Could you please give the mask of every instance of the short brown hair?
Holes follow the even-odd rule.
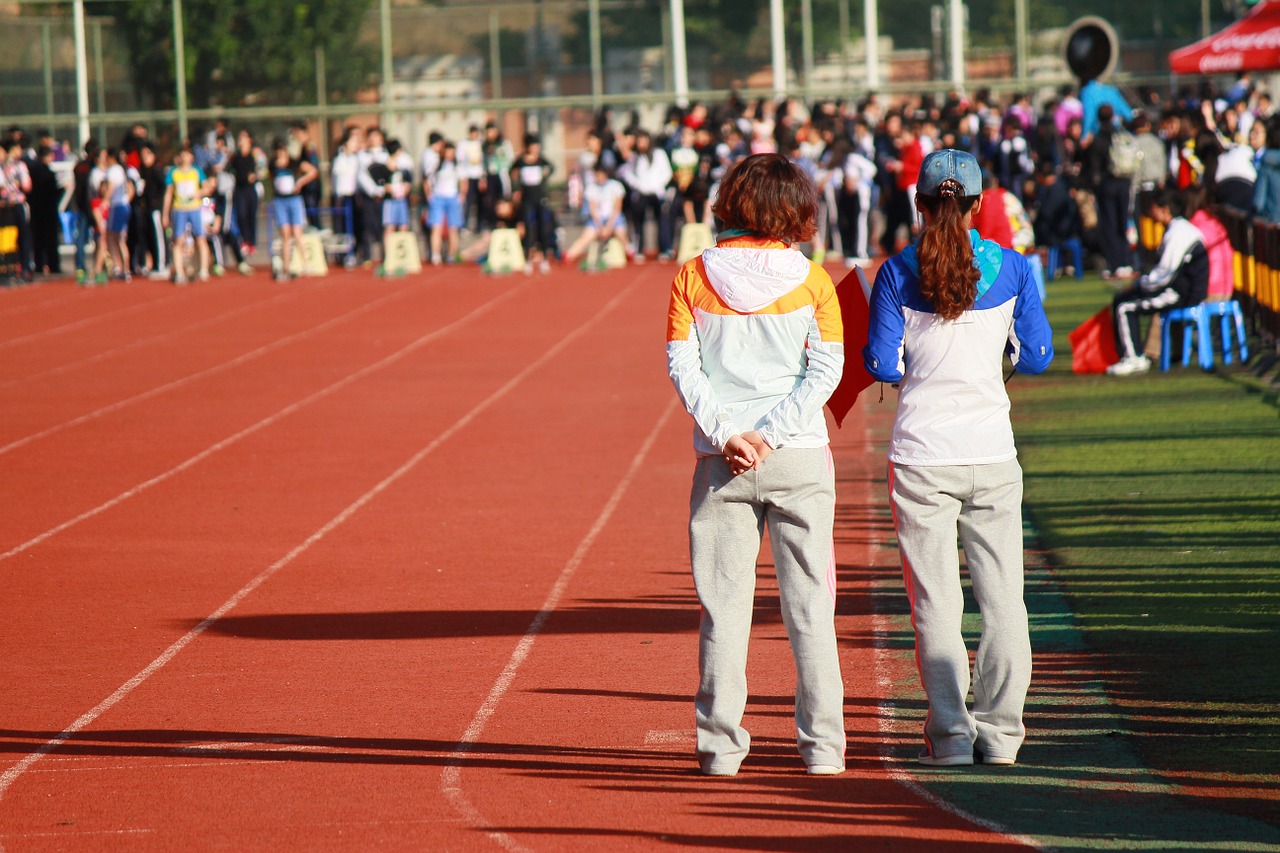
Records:
[[[816,234],[817,197],[815,184],[802,169],[779,154],[765,153],[750,156],[731,166],[722,179],[713,212],[728,228],[744,230],[758,236],[790,243],[805,242]]]

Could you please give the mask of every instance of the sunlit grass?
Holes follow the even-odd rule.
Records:
[[[1028,744],[1014,772],[912,769],[923,784],[961,807],[1055,848],[1280,850],[1280,492],[1280,409],[1271,378],[1238,367],[1207,374],[1195,367],[1120,379],[1072,374],[1068,332],[1110,300],[1111,290],[1098,278],[1053,283],[1048,302],[1058,356],[1047,376],[1015,376],[1010,383],[1019,454],[1025,473],[1029,549],[1027,588],[1036,670],[1027,710]],[[884,583],[877,590],[888,630],[879,642],[894,655],[910,656],[911,633],[900,583]],[[894,726],[918,737],[925,699],[913,675],[895,686]],[[972,649],[981,627],[971,600],[965,625]]]

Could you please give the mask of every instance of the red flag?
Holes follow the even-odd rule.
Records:
[[[870,285],[861,267],[855,267],[837,286],[837,294],[841,310],[844,330],[845,359],[842,377],[837,387],[826,404],[839,427],[855,402],[860,392],[876,382],[864,367],[862,352],[868,341]]]
[[[1114,341],[1114,328],[1111,308],[1103,308],[1070,333],[1069,340],[1072,352],[1072,368],[1074,373],[1105,373],[1107,367],[1120,360]]]

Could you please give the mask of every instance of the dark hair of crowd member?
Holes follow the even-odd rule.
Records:
[[[962,196],[962,185],[956,180],[946,180],[940,185],[937,196],[917,195],[917,203],[929,214],[917,245],[920,287],[922,294],[943,320],[955,320],[965,311],[973,308],[977,291],[976,286],[981,274],[974,264],[974,257],[965,218],[979,196]]]
[[[712,212],[730,229],[739,229],[760,237],[790,243],[807,242],[816,232],[817,198],[815,184],[801,168],[780,154],[764,153],[747,157],[732,166],[723,177]]]
[[[1167,208],[1175,219],[1186,215],[1188,208],[1188,197],[1182,192],[1173,188],[1167,188],[1150,197],[1146,206],[1148,210],[1156,207]]]

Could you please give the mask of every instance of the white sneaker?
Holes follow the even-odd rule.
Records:
[[[1130,266],[1122,266],[1114,269],[1114,276],[1118,278],[1132,278],[1134,271]]]
[[[1149,372],[1151,365],[1150,359],[1144,355],[1123,358],[1118,362],[1108,367],[1106,371],[1108,375],[1119,376],[1126,376]]]
[[[807,772],[809,775],[824,776],[829,776],[838,775],[844,772],[844,768],[840,766],[817,764],[807,766]]]

